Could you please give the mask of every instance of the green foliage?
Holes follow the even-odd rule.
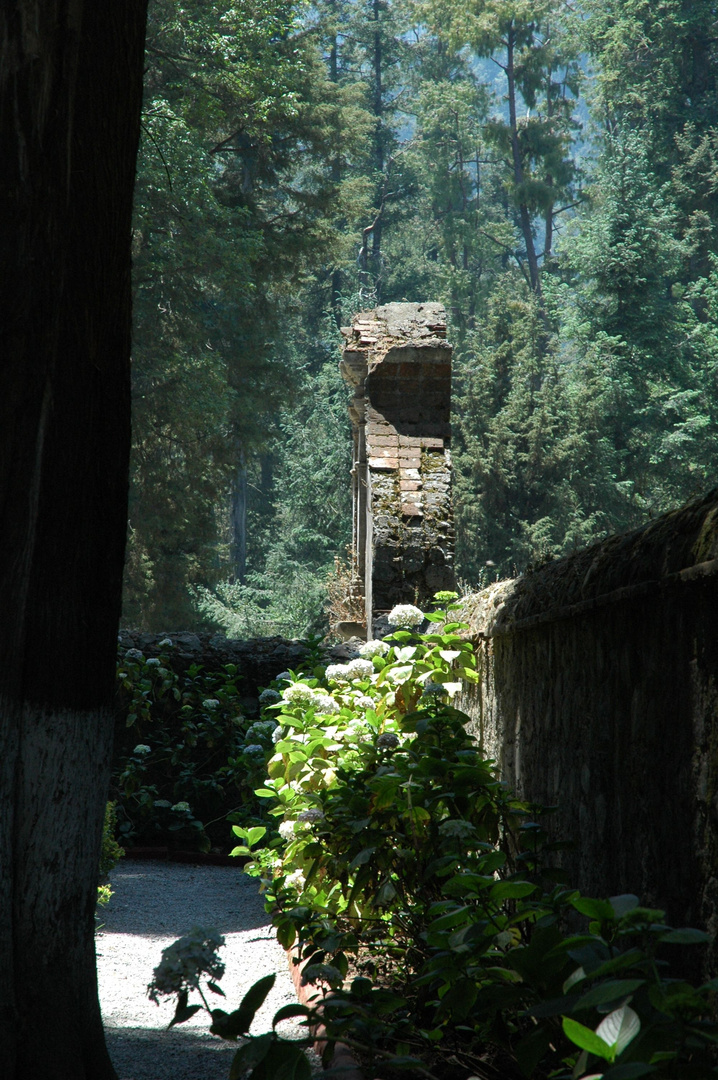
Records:
[[[516,799],[482,758],[466,728],[468,717],[451,704],[463,680],[476,678],[473,651],[452,619],[450,609],[429,615],[429,633],[413,632],[415,609],[394,609],[403,625],[382,642],[366,645],[364,658],[290,681],[276,706],[279,736],[264,787],[256,792],[280,821],[279,830],[234,829],[243,842],[235,853],[255,858],[245,869],[261,876],[280,942],[287,948],[298,945],[302,959],[334,988],[322,1007],[331,1046],[337,1039],[362,1049],[370,1074],[410,1070],[419,1075],[446,1077],[489,1074],[540,1079],[599,1078],[718,1076],[715,1054],[718,1030],[712,1015],[714,981],[696,987],[672,972],[670,963],[677,951],[709,940],[701,931],[668,927],[661,911],[646,909],[630,894],[600,901],[580,896],[553,862],[561,843],[549,842],[541,809]],[[352,955],[356,974],[342,989]]]
[[[126,852],[117,842],[115,837],[117,826],[117,817],[116,804],[112,802],[107,802],[103,824],[102,841],[99,869],[99,877],[101,882],[105,880],[109,873]]]
[[[227,665],[221,672],[206,672],[194,664],[181,676],[171,668],[168,650],[156,658],[147,658],[138,650],[130,649],[119,658],[118,671],[120,703],[125,720],[124,729],[118,731],[113,785],[116,795],[119,836],[131,844],[168,844],[209,850],[213,839],[222,841],[227,827],[221,827],[230,811],[251,817],[257,812],[252,790],[271,751],[274,721],[253,722],[242,714],[239,702],[238,675],[235,665]],[[164,650],[172,648],[168,638]]]

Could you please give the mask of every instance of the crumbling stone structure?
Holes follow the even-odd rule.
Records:
[[[355,388],[349,409],[353,430],[353,548],[356,570],[355,591],[363,596],[368,637],[383,632],[383,617],[397,603],[425,604],[437,590],[454,588],[450,445],[451,347],[446,339],[446,312],[440,304],[394,303],[355,315],[352,326],[341,330],[346,340],[340,369],[346,381]]]

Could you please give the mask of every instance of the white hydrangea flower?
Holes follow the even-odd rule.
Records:
[[[371,660],[358,658],[349,662],[347,666],[347,673],[351,680],[360,679],[365,679],[371,676],[374,672],[374,666]]]
[[[140,661],[144,659],[144,655],[141,650],[134,648],[129,648],[124,655],[124,658],[128,660],[135,660]]]
[[[161,663],[160,658],[148,658],[146,661],[146,666],[155,667],[160,667]]]
[[[346,682],[349,678],[348,673],[348,665],[344,664],[330,664],[325,671],[325,678],[330,681],[342,681]]]
[[[284,736],[283,731],[285,730],[281,727],[277,726],[272,733],[271,739],[274,744],[278,743]]]
[[[191,809],[189,803],[185,801],[180,801],[170,807],[173,811],[184,812],[191,812]]]
[[[341,706],[334,698],[329,695],[319,693],[314,697],[313,702],[316,712],[323,714],[335,714],[341,712]]]
[[[151,746],[144,744],[137,744],[132,752],[135,754],[144,755],[151,752]]]
[[[289,886],[294,888],[299,892],[303,891],[305,883],[305,876],[300,870],[296,870],[288,875],[285,883]]]
[[[280,823],[278,831],[281,837],[286,840],[290,840],[294,838],[295,835],[294,822],[285,820]]]
[[[424,619],[424,614],[417,607],[407,604],[395,606],[389,613],[387,619],[390,625],[399,628],[411,628],[420,625]]]
[[[127,672],[123,671],[119,671],[116,676],[120,679],[125,679],[128,677]]]
[[[375,708],[376,702],[371,697],[361,694],[352,699],[352,703],[355,707],[365,709]]]
[[[301,682],[297,682],[286,687],[283,693],[283,700],[289,703],[307,707],[312,706],[315,691],[305,683]]]
[[[219,707],[220,703],[218,699],[211,698],[203,700],[202,706],[209,711],[213,710]]]
[[[388,652],[390,645],[382,640],[375,639],[366,642],[359,649],[360,656],[367,659],[371,659],[375,656],[385,656]]]
[[[159,642],[158,647],[173,647],[173,642],[168,636]]]

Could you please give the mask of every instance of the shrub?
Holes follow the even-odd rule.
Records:
[[[407,605],[395,614],[399,629],[381,643],[368,643],[360,659],[288,681],[272,710],[279,724],[265,784],[257,791],[277,823],[276,829],[234,827],[242,842],[234,852],[254,859],[245,869],[261,876],[281,944],[298,948],[309,964],[329,963],[345,977],[353,963],[352,978],[325,1003],[329,1036],[363,1048],[370,1068],[408,1069],[442,1077],[568,1078],[707,1077],[717,1075],[714,1056],[718,1030],[710,1015],[716,981],[695,987],[670,975],[671,952],[708,939],[701,931],[667,927],[662,912],[642,907],[634,895],[598,901],[581,896],[549,862],[560,844],[550,843],[542,820],[547,811],[518,800],[497,777],[491,762],[482,760],[467,727],[469,718],[452,704],[463,680],[477,680],[475,658],[449,608],[427,615],[432,631],[423,635],[407,627],[419,622]]]

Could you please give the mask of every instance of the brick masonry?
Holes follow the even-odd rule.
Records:
[[[356,588],[364,597],[369,637],[385,614],[397,603],[425,604],[436,591],[454,586],[453,552],[454,540],[451,500],[450,418],[452,349],[446,338],[446,312],[440,304],[388,304],[356,315],[351,326],[342,330],[345,340],[341,368],[345,380],[355,389],[349,409],[353,429],[354,449],[353,481],[354,527],[353,545],[358,577]]]

